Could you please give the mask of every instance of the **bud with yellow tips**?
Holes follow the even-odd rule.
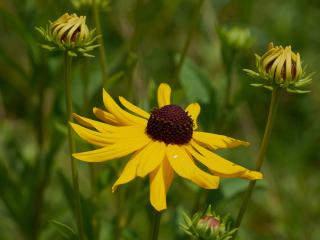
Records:
[[[274,46],[271,42],[268,47],[268,51],[262,56],[256,55],[256,64],[258,71],[258,73],[248,69],[243,69],[246,73],[254,78],[259,79],[263,81],[262,83],[255,83],[250,85],[257,87],[264,87],[271,90],[276,86],[278,86],[285,89],[286,91],[296,93],[305,93],[310,92],[299,88],[306,86],[312,82],[311,75],[305,76],[305,73],[302,67],[301,59],[299,53],[295,53],[291,50],[291,46],[281,47],[283,46]]]
[[[89,30],[86,24],[86,16],[80,16],[80,17],[75,14],[70,14],[66,13],[53,22],[48,21],[50,23],[45,29],[41,27],[36,28],[48,43],[41,46],[51,51],[59,50],[63,51],[67,51],[68,55],[74,57],[80,55],[88,57],[95,57],[88,53],[100,45],[94,45],[94,43],[99,36],[95,36],[95,30]]]

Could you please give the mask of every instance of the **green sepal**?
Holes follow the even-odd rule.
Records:
[[[244,72],[247,72],[245,73],[251,77],[256,78],[261,78],[260,74],[256,72],[249,69],[243,69]]]
[[[300,94],[304,94],[312,92],[309,90],[303,90],[297,89],[287,88],[286,91],[290,93]]]

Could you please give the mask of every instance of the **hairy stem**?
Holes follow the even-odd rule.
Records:
[[[267,148],[269,144],[272,130],[280,98],[282,89],[279,87],[275,86],[272,92],[272,96],[269,111],[267,122],[264,133],[263,139],[260,147],[255,169],[259,172],[261,168],[266,154]],[[251,180],[246,192],[237,217],[235,225],[236,228],[239,228],[240,226],[250,200],[250,198],[256,183],[256,180]],[[233,238],[234,240],[236,237],[236,233]]]
[[[75,214],[79,235],[80,240],[85,240],[83,225],[83,221],[81,207],[80,194],[78,176],[77,166],[76,161],[72,156],[75,151],[75,142],[73,137],[73,133],[69,122],[72,122],[72,103],[71,80],[71,71],[72,59],[66,51],[65,56],[65,81],[66,103],[67,117],[68,133],[69,151],[70,157],[72,176],[74,194],[75,208]]]

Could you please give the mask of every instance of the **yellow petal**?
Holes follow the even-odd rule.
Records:
[[[291,82],[292,78],[291,69],[292,71],[292,60],[291,47],[286,47],[286,52],[285,69],[286,73],[285,74],[286,82]]]
[[[141,153],[141,157],[140,163],[137,169],[137,175],[141,177],[144,177],[152,171],[157,167],[158,167],[163,160],[165,155],[165,150],[166,146],[164,142],[156,141],[152,141],[149,145],[144,148]]]
[[[121,123],[125,125],[139,125],[146,126],[147,124],[147,120],[137,116],[131,114],[127,112],[120,108],[108,93],[104,90],[103,91],[103,98],[104,104],[107,110]]]
[[[165,184],[166,190],[167,192],[168,190],[169,189],[171,185],[173,180],[174,174],[173,170],[167,158],[168,157],[165,157],[162,163],[163,165],[163,170]]]
[[[106,161],[125,156],[143,147],[148,144],[151,140],[149,137],[145,136],[140,136],[142,137],[136,139],[134,138],[127,139],[119,141],[114,144],[95,150],[73,154],[73,157],[80,160],[88,162],[99,162]]]
[[[72,115],[75,120],[82,125],[87,127],[94,128],[101,132],[105,132],[106,133],[115,131],[117,128],[117,127],[104,123],[97,121],[84,117],[81,116],[77,114],[73,113]]]
[[[236,177],[248,179],[252,180],[253,179],[258,179],[262,178],[262,174],[254,171],[251,171],[239,165],[233,163],[206,149],[195,142],[191,140],[191,145],[184,145],[185,148],[193,157],[206,166],[216,175],[222,177]]]
[[[163,174],[163,168],[162,164],[150,174],[150,200],[151,204],[157,211],[161,211],[167,208],[166,201],[166,191],[165,182]]]
[[[140,161],[140,155],[141,151],[136,152],[134,155],[129,161],[124,168],[120,176],[117,180],[112,187],[112,192],[114,192],[117,188],[118,186],[129,182],[135,178],[136,177],[136,173],[137,167]]]
[[[263,179],[263,175],[262,173],[257,171],[253,171],[247,170],[247,171],[243,173],[240,177],[241,178],[251,180],[256,180]]]
[[[78,135],[85,140],[92,144],[99,146],[105,146],[110,144],[114,142],[107,138],[106,134],[104,133],[97,132],[83,127],[79,125],[74,123],[70,123],[71,126]]]
[[[301,76],[302,72],[301,61],[300,63],[301,59],[300,61],[300,55],[301,54],[297,53],[296,58],[296,74],[294,80],[294,81],[298,80]]]
[[[149,119],[150,115],[149,113],[138,107],[128,101],[124,98],[120,96],[119,99],[119,100],[124,107],[136,114],[144,118]]]
[[[226,148],[232,148],[240,146],[247,146],[251,145],[247,142],[242,141],[229,137],[221,135],[208,133],[206,132],[193,132],[193,134],[192,138],[198,142],[213,149],[213,150],[217,149]]]
[[[169,85],[164,83],[161,83],[158,89],[158,104],[159,108],[160,108],[166,105],[170,105],[170,101],[171,89]]]
[[[185,178],[190,180],[196,184],[203,188],[210,189],[214,189],[218,187],[219,183],[219,177],[209,174],[199,169],[195,164],[191,158],[181,146],[168,144],[166,154],[169,162],[172,167],[177,174]]]
[[[187,114],[190,115],[193,121],[194,125],[193,130],[194,128],[194,130],[198,128],[197,119],[200,112],[200,105],[197,103],[193,103],[189,105],[188,106],[185,110],[185,111],[189,113]]]
[[[114,125],[122,125],[117,120],[111,113],[104,111],[101,109],[97,108],[93,108],[93,112],[98,119],[106,123]]]
[[[141,126],[114,126],[104,123],[80,116],[76,114],[73,114],[73,116],[77,121],[78,122],[83,125],[92,128],[94,128],[103,133],[107,133],[108,138],[122,138],[139,137],[143,132],[143,135],[145,131],[145,127]]]

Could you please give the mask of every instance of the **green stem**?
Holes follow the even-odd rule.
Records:
[[[260,147],[255,169],[259,172],[261,168],[266,154],[267,149],[270,139],[273,126],[281,94],[282,89],[280,87],[274,86],[272,93],[271,103],[270,104],[268,117],[266,127],[264,133],[263,139]],[[256,180],[251,180],[246,192],[236,220],[235,227],[238,228],[240,227],[241,223],[245,213],[250,200],[250,198],[256,183]],[[234,240],[236,237],[236,233],[233,238]]]
[[[191,43],[192,38],[195,30],[196,24],[200,15],[200,10],[204,2],[204,0],[198,0],[198,1],[195,12],[194,13],[192,17],[191,24],[187,37],[186,41],[181,53],[181,56],[178,63],[177,67],[176,67],[173,79],[172,84],[176,83],[178,81],[181,70],[188,50]]]
[[[96,31],[97,35],[101,36],[97,39],[99,45],[99,57],[100,65],[102,70],[102,74],[103,86],[105,86],[107,82],[107,62],[105,52],[105,48],[102,31],[100,19],[100,15],[98,7],[96,3],[96,0],[93,0],[93,14],[95,23]]]
[[[160,212],[154,209],[153,210],[153,217],[151,233],[151,238],[149,239],[153,240],[157,240],[158,238],[160,224],[161,214]]]
[[[83,221],[81,207],[80,196],[78,176],[76,161],[72,156],[75,151],[75,142],[73,136],[72,130],[69,122],[72,122],[72,103],[71,80],[71,71],[72,59],[66,51],[65,56],[65,81],[66,101],[67,119],[68,131],[68,135],[69,149],[71,165],[72,177],[74,193],[75,209],[75,215],[77,222],[79,237],[80,240],[85,240],[83,226]]]

